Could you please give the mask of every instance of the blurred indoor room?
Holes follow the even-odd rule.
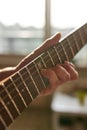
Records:
[[[64,37],[75,29],[81,26],[87,22],[87,1],[85,0],[4,0],[0,0],[0,69],[11,66],[12,67],[16,66],[24,57],[30,53],[39,46],[48,38],[55,34],[55,33],[59,32],[62,34],[62,38],[65,38]],[[51,95],[45,96],[40,96],[35,99],[30,105],[7,129],[8,130],[87,130],[87,74],[87,45],[85,45],[71,61],[71,62],[75,64],[76,68],[76,69],[79,73],[79,78],[75,81],[71,81],[62,85]]]

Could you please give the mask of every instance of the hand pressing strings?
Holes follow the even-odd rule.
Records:
[[[44,77],[45,77],[49,80],[49,84],[50,83],[48,87],[41,92],[41,95],[46,95],[51,94],[55,91],[58,86],[68,81],[72,80],[76,80],[78,76],[78,73],[75,69],[74,65],[71,63],[67,61],[64,61],[66,62],[62,65],[59,64],[52,68],[48,69],[42,69],[41,73],[42,73]]]

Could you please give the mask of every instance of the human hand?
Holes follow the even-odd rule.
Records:
[[[59,64],[52,68],[48,69],[42,69],[42,71],[41,71],[44,77],[46,77],[49,81],[49,86],[47,86],[47,88],[42,91],[41,94],[42,95],[46,95],[51,94],[55,91],[58,86],[68,81],[77,79],[78,75],[78,73],[75,69],[75,66],[71,63],[67,61],[65,61],[65,63],[61,65]]]
[[[73,80],[77,78],[78,77],[78,73],[75,69],[74,65],[69,62],[65,61],[65,63],[60,65],[60,64],[55,66],[55,67],[47,69],[42,69],[41,73],[42,73],[43,76],[49,80],[49,86],[47,86],[47,88],[42,91],[41,95],[45,95],[52,94],[58,86],[70,80]],[[61,37],[61,35],[62,34],[58,33],[56,34],[50,38],[43,42],[45,43],[41,44],[41,46],[34,51],[22,60],[21,64],[19,64],[19,68],[20,68],[26,64],[30,62],[38,56],[44,51],[50,47],[56,44],[57,44]]]
[[[66,82],[67,81],[75,79],[78,77],[78,73],[75,69],[73,65],[74,64],[72,64],[69,62],[65,62],[64,64],[60,65],[56,65],[55,67],[47,69],[42,69],[42,72],[41,70],[42,75],[46,77],[47,79],[48,77],[49,82],[49,86],[47,86],[47,89],[43,90],[41,94],[41,95],[45,95],[53,93],[57,87],[61,84]],[[15,67],[9,68],[9,69],[7,68],[0,71],[0,80],[4,79],[14,73],[21,69],[23,67],[34,59],[38,56],[44,51],[50,47],[51,46],[56,45],[54,44],[58,43],[59,39],[60,39],[61,35],[62,34],[58,33],[56,34],[50,38],[45,41],[40,47],[33,52],[27,56]]]

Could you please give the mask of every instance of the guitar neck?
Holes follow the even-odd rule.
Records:
[[[48,86],[48,80],[43,77],[40,72],[41,69],[44,68],[49,68],[54,66],[59,63],[59,64],[64,62],[66,60],[70,61],[76,54],[87,42],[87,24],[86,24],[81,27],[77,29],[70,34],[68,35],[64,38],[57,44],[47,50],[40,55],[30,63],[25,66],[20,70],[12,76],[6,81],[0,85],[0,130],[5,130],[18,116],[22,113],[24,109],[28,107],[31,102],[39,95],[42,90]]]

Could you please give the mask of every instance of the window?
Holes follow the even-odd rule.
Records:
[[[57,32],[61,32],[62,36],[62,37],[69,33],[71,31],[78,26],[86,22],[87,17],[87,13],[86,0],[35,0],[10,0],[0,0],[0,46],[0,53],[13,54],[27,54],[29,53],[41,44],[44,40]],[[87,53],[86,55],[87,47],[86,45],[74,59],[78,62],[83,60],[83,62],[80,62],[86,64],[87,58]]]
[[[62,33],[62,37],[64,36],[75,28],[82,25],[83,24],[87,22],[87,0],[51,0],[51,30],[52,34],[53,34],[58,31]],[[87,67],[87,44],[78,54],[77,56],[73,59],[77,61],[78,65],[82,65],[82,66],[86,65]]]
[[[9,54],[7,53],[21,54],[25,54],[30,52],[34,49],[40,44],[42,43],[44,36],[44,32],[45,18],[45,0],[25,0],[0,0],[0,35],[0,53],[4,53]]]

